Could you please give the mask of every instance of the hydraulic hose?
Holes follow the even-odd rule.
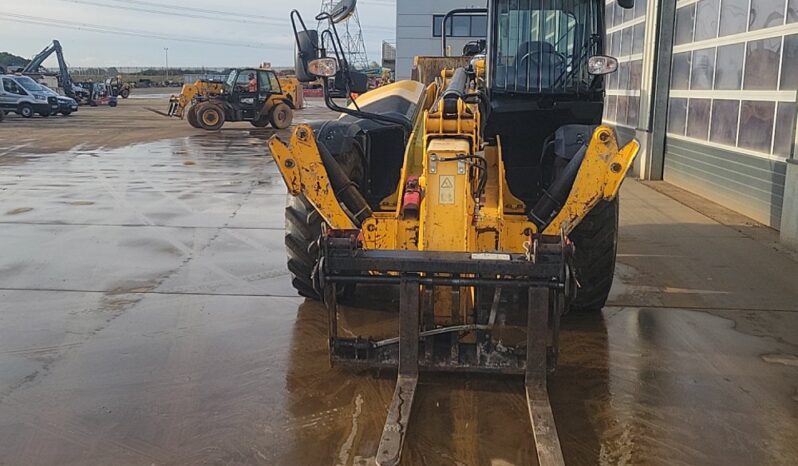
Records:
[[[566,166],[563,171],[544,193],[528,214],[529,219],[538,227],[538,231],[543,231],[557,215],[566,201],[570,193],[578,173],[579,169],[587,151],[587,145],[580,148]]]
[[[467,81],[468,77],[466,71],[462,68],[456,68],[443,93],[442,97],[445,115],[457,115],[457,101],[465,97]]]
[[[358,227],[368,218],[372,216],[372,211],[367,202],[359,191],[356,184],[351,181],[340,165],[330,153],[324,144],[317,142],[322,162],[324,165],[328,175],[330,183],[336,196],[352,216],[355,222]]]

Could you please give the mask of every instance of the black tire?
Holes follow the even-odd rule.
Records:
[[[33,117],[35,113],[32,106],[27,103],[23,103],[19,105],[17,109],[17,113],[21,116],[25,118],[29,118]]]
[[[223,125],[225,121],[225,117],[223,109],[217,105],[205,102],[199,105],[197,112],[197,119],[200,126],[203,129],[211,131],[219,130]]]
[[[287,267],[291,273],[293,286],[300,296],[316,300],[320,300],[315,270],[318,260],[318,246],[323,220],[321,216],[304,196],[300,195],[296,197],[289,195],[285,214],[285,241],[287,256]],[[364,163],[362,154],[356,149],[345,153],[333,155],[349,178],[357,184],[363,181],[364,175]],[[342,294],[350,293],[354,290],[350,289],[341,290]]]
[[[120,91],[120,95],[123,99],[127,99],[130,95],[130,90],[128,89],[123,89]]]
[[[289,196],[285,212],[285,241],[287,256],[287,267],[291,274],[292,285],[300,296],[316,300],[321,299],[314,284],[314,271],[318,258],[318,241],[320,236],[323,221],[320,215],[304,196]]]
[[[279,103],[273,108],[269,119],[274,129],[284,129],[290,127],[293,119],[293,112],[287,104],[283,103]]]
[[[575,298],[571,301],[571,310],[579,312],[599,312],[605,305],[611,289],[615,268],[618,239],[619,201],[617,196],[613,201],[601,201],[574,230],[569,237],[575,244],[574,264],[576,277],[581,287],[577,290]]]
[[[70,111],[63,111],[60,113],[64,116],[70,116],[72,112]]]
[[[186,113],[186,118],[191,127],[198,128],[198,129],[202,128],[198,121],[197,112],[197,105],[193,105],[189,107]]]
[[[258,119],[254,120],[250,120],[251,125],[257,128],[263,128],[267,127],[270,123],[270,121],[268,117],[264,116],[260,116]]]

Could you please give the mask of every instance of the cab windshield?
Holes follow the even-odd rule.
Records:
[[[35,81],[29,77],[23,76],[17,78],[17,80],[22,87],[29,91],[43,91],[42,86]]]
[[[592,78],[587,72],[588,57],[601,52],[602,23],[600,0],[497,0],[495,6],[494,15],[496,27],[494,32],[493,69],[493,90],[526,93],[570,93],[589,90]]]
[[[234,87],[236,82],[236,80],[238,72],[234,70],[232,71],[231,71],[227,78],[225,82],[225,87],[229,93]]]

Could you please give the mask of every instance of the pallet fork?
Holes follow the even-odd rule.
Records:
[[[546,387],[547,375],[557,362],[559,319],[568,298],[570,246],[564,243],[550,243],[537,247],[537,257],[529,258],[522,254],[513,254],[502,260],[474,260],[472,253],[406,252],[398,256],[395,252],[358,249],[356,236],[339,231],[330,231],[323,239],[320,278],[324,284],[325,300],[329,314],[331,362],[335,365],[363,367],[397,367],[398,377],[377,452],[376,461],[379,466],[399,465],[403,445],[408,432],[420,372],[426,370],[518,374],[525,375],[525,389],[539,465],[563,465],[563,458]],[[379,341],[369,339],[340,337],[338,331],[339,307],[337,298],[340,284],[354,283],[399,284],[399,338]],[[477,287],[493,291],[489,312],[479,312],[474,317],[476,323],[419,331],[424,325],[432,289],[439,286],[467,289]],[[526,335],[525,343],[514,347],[493,342],[490,333],[503,292],[526,293]],[[465,342],[459,336],[471,332],[477,334],[473,343]]]

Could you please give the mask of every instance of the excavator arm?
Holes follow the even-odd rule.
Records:
[[[62,46],[58,40],[53,40],[52,44],[49,45],[38,54],[23,68],[22,73],[25,74],[38,73],[44,61],[55,53],[58,61],[59,71],[58,79],[60,88],[63,88],[65,95],[76,100],[76,95],[73,88],[73,82],[69,73],[68,67],[64,58]]]

